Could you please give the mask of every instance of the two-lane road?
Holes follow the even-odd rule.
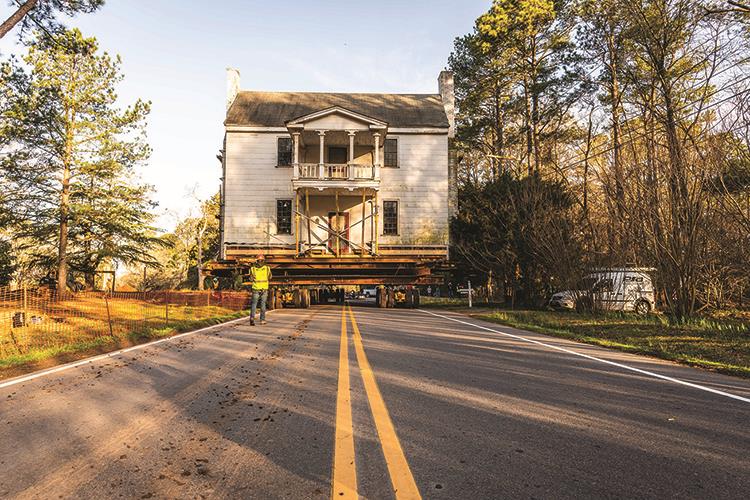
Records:
[[[750,381],[720,375],[503,327],[441,311],[388,310],[330,305],[304,310],[274,310],[266,327],[251,327],[244,320],[32,378],[0,382],[0,497],[49,498],[279,498],[390,498],[397,497],[494,498],[746,498],[750,487]]]

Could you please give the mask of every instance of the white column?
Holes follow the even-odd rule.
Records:
[[[324,157],[325,139],[325,130],[318,130],[319,138],[319,178],[324,178],[324,161],[325,155]]]
[[[292,160],[294,171],[293,176],[295,179],[299,178],[299,140],[300,132],[292,132],[293,146],[293,156]]]
[[[355,137],[356,131],[351,130],[348,131],[349,139],[349,151],[348,160],[349,166],[347,167],[348,171],[348,178],[353,181],[354,177],[354,173],[355,167],[352,165],[354,160],[354,151]]]
[[[354,160],[354,145],[356,131],[348,131],[349,139],[349,161],[351,164]]]
[[[375,179],[379,179],[380,161],[380,134],[376,132],[377,133],[373,133],[374,145],[374,157],[373,176]]]
[[[379,153],[380,145],[380,134],[376,132],[377,133],[373,133],[374,145],[374,163],[376,166],[379,165],[380,161],[380,151]]]

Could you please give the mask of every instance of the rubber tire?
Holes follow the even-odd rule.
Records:
[[[379,308],[385,308],[386,306],[386,292],[385,288],[379,286],[376,290],[376,306]]]
[[[651,310],[651,306],[648,301],[644,300],[638,300],[634,306],[634,312],[640,316],[644,316],[648,314]]]
[[[305,309],[310,307],[310,291],[307,289],[302,289],[301,291],[302,297],[301,296],[302,306]]]
[[[405,304],[404,304],[406,308],[412,308],[414,307],[413,302],[413,289],[411,288],[407,288],[405,292]]]
[[[302,301],[301,294],[301,290],[296,288],[293,292],[293,303],[295,308],[301,308]]]
[[[412,307],[417,309],[420,305],[420,292],[418,288],[413,288],[412,293]]]
[[[275,289],[270,289],[268,294],[267,303],[267,310],[271,311],[275,309],[276,307],[276,302],[275,297],[276,299]]]
[[[387,300],[386,307],[389,308],[394,308],[396,304],[395,295],[395,290],[391,288],[387,290]]]

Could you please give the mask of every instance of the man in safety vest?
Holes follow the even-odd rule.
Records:
[[[251,309],[250,324],[254,326],[257,306],[260,298],[260,325],[266,324],[265,317],[269,285],[272,275],[270,267],[265,264],[265,258],[263,254],[259,254],[251,270],[252,284],[252,296]]]

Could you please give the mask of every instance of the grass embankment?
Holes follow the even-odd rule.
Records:
[[[31,307],[26,311],[29,318],[37,318],[37,322],[20,328],[11,328],[10,315],[4,314],[0,322],[0,379],[25,372],[112,351],[164,337],[228,321],[242,316],[247,313],[218,306],[188,306],[169,304],[168,319],[165,315],[166,305],[130,300],[110,299],[107,307],[100,298],[77,298],[73,301],[65,301],[43,310]]]
[[[738,376],[750,377],[750,322],[746,318],[732,317],[703,317],[684,322],[674,322],[662,314],[651,314],[643,317],[632,314],[622,313],[579,314],[572,312],[559,312],[536,310],[510,310],[480,305],[475,309],[468,309],[466,301],[461,299],[426,298],[422,303],[427,307],[449,308],[483,320],[550,335],[638,354],[642,354]]]

